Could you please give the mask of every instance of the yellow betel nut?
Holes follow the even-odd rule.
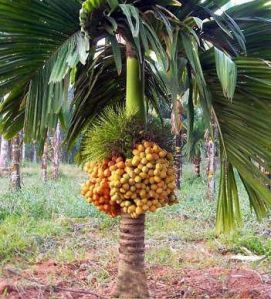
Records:
[[[99,210],[108,214],[114,217],[118,215],[122,212],[127,213],[134,219],[147,212],[154,212],[159,208],[176,203],[177,199],[174,192],[176,188],[176,172],[174,169],[173,156],[158,145],[153,142],[144,140],[140,143],[136,144],[132,152],[132,156],[125,160],[123,157],[113,157],[112,160],[95,163],[86,163],[84,169],[89,175],[89,180],[81,186],[81,193],[89,203],[96,205]]]

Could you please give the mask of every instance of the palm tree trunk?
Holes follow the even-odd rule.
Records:
[[[113,296],[116,298],[149,298],[149,294],[147,285],[146,280],[146,276],[144,268],[144,254],[145,250],[144,237],[144,231],[145,215],[141,215],[138,219],[133,219],[128,215],[124,213],[121,217],[120,226],[120,236],[119,259],[118,274],[116,287]]]
[[[37,164],[38,163],[37,156],[37,151],[36,146],[34,143],[32,148],[33,150],[32,162]]]
[[[120,237],[119,258],[118,273],[115,291],[113,293],[113,297],[126,299],[131,298],[149,298],[148,290],[145,272],[144,263],[145,250],[144,241],[144,232],[145,214],[136,219],[131,218],[129,214],[122,214],[120,224]],[[126,103],[126,109],[129,114],[135,114],[144,121],[145,121],[146,112],[144,100],[143,76],[140,73],[141,69],[137,58],[131,46],[127,43],[127,70]]]
[[[22,162],[24,162],[26,158],[26,145],[23,141],[22,148]]]
[[[8,160],[11,161],[12,159],[12,141],[9,141],[8,144],[9,149],[8,150]]]
[[[9,170],[9,159],[10,155],[9,150],[10,150],[9,143],[2,135],[1,142],[0,159],[0,174],[7,174]]]
[[[208,147],[208,170],[207,174],[208,184],[207,198],[210,200],[212,200],[214,199],[215,191],[215,175],[214,177],[215,171],[215,146],[214,142],[210,139]]]
[[[195,157],[193,161],[194,165],[194,171],[196,176],[199,177],[200,177],[201,173],[201,167],[200,169],[201,164],[200,166],[201,162],[201,157],[196,157],[196,159]]]
[[[48,181],[48,144],[47,139],[44,144],[44,149],[42,157],[41,166],[41,173],[42,179],[44,183]]]
[[[60,128],[60,124],[58,123],[54,136],[53,143],[53,179],[57,180],[59,178],[59,174],[60,156],[60,151],[61,139]]]
[[[181,101],[182,100],[178,100],[175,107],[176,111],[175,111],[173,107],[173,110],[171,114],[171,130],[175,137],[175,157],[176,177],[176,185],[179,190],[181,186],[182,168],[182,147],[183,137],[182,133],[183,121],[183,107]]]
[[[18,134],[13,138],[12,143],[12,151],[11,156],[12,154],[11,172],[10,176],[11,186],[13,190],[18,191],[20,188],[21,190],[21,179],[20,168],[21,154],[20,135]]]
[[[181,133],[177,135],[176,135],[175,139],[176,149],[175,158],[176,176],[176,185],[179,190],[181,188],[182,170],[182,135]]]
[[[27,157],[27,151],[25,142],[22,142],[22,148],[21,161],[23,162],[27,159],[26,155]]]
[[[215,167],[216,169],[215,162],[215,151],[216,151],[215,147],[215,143],[212,139],[209,133],[210,132],[207,132],[206,137],[207,157],[208,160],[207,165],[207,178],[208,182],[207,197],[209,200],[213,200],[215,195]]]

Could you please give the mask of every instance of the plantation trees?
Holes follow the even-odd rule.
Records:
[[[215,180],[216,160],[216,151],[217,131],[215,127],[213,136],[210,135],[208,130],[206,130],[205,135],[205,146],[207,154],[207,166],[206,170],[208,187],[207,190],[207,197],[209,200],[213,200],[215,195]]]
[[[206,124],[204,122],[202,118],[202,115],[198,114],[199,119],[195,122],[193,130],[190,136],[189,135],[190,141],[188,140],[184,147],[184,151],[187,156],[188,160],[192,162],[194,165],[194,172],[197,177],[200,177],[201,173],[201,167],[202,153],[206,128]]]
[[[10,155],[9,153],[10,149],[8,140],[7,140],[3,137],[1,137],[1,141],[0,156],[0,174],[5,173],[8,171],[9,167],[9,159]]]
[[[10,178],[11,186],[13,190],[18,191],[20,188],[21,190],[21,174],[20,170],[21,156],[21,141],[20,134],[18,134],[12,139],[11,146],[11,163]]]
[[[41,158],[41,177],[43,182],[46,183],[48,180],[48,153],[48,136],[45,141],[43,150],[43,154]]]
[[[240,176],[249,196],[250,202],[258,217],[265,216],[271,204],[269,185],[271,180],[255,166],[255,162],[262,164],[270,172],[271,107],[270,26],[271,4],[266,0],[258,0],[228,9],[226,13],[216,13],[229,1],[171,0],[132,1],[112,0],[42,0],[24,0],[18,1],[0,0],[0,65],[1,131],[7,139],[12,137],[23,127],[26,141],[40,141],[42,147],[48,130],[56,128],[58,121],[62,119],[70,83],[74,88],[70,126],[66,140],[71,147],[78,136],[84,135],[78,158],[81,163],[87,161],[86,169],[90,174],[89,181],[82,191],[90,202],[94,202],[102,210],[114,216],[121,213],[121,238],[118,282],[114,296],[124,298],[148,298],[148,293],[144,271],[144,226],[145,212],[175,201],[171,155],[162,135],[163,123],[151,118],[152,114],[160,115],[161,106],[172,104],[177,115],[177,99],[188,95],[188,148],[193,142],[195,111],[195,105],[201,105],[203,112],[203,118],[213,136],[211,121],[213,118],[218,128],[220,142],[221,172],[217,219],[217,231],[228,230],[240,224],[241,218],[236,181],[236,173]],[[105,107],[110,106],[117,115],[113,122]],[[125,127],[118,131],[119,117]],[[123,167],[115,167],[116,162]]]
[[[52,144],[53,142],[53,177],[54,179],[58,179],[59,177],[59,168],[61,157],[61,136],[60,123],[58,123],[54,134]]]
[[[175,155],[176,175],[176,184],[178,189],[180,189],[181,185],[182,173],[182,158],[183,152],[182,154],[183,142],[183,129],[182,131],[183,123],[183,108],[180,101],[177,101],[176,104],[174,111],[172,111],[171,116],[171,121],[172,131],[175,136]]]

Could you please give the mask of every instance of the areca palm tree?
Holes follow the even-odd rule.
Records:
[[[53,146],[53,179],[57,180],[59,177],[59,168],[61,157],[61,133],[60,124],[59,122],[54,133],[53,142],[52,140]]]
[[[1,137],[1,141],[0,156],[0,171],[1,175],[8,171],[9,165],[9,152],[10,148],[8,140],[4,139],[6,138]]]
[[[240,224],[241,218],[236,178],[239,174],[248,193],[250,202],[259,218],[266,215],[271,204],[271,195],[266,185],[270,185],[270,179],[255,167],[255,162],[262,164],[269,172],[271,156],[270,144],[271,104],[270,31],[271,5],[268,0],[259,0],[231,8],[223,13],[220,9],[230,0],[188,0],[153,0],[149,1],[95,0],[80,1],[76,0],[22,0],[18,1],[0,0],[0,98],[4,98],[1,104],[1,132],[9,139],[24,127],[26,141],[44,142],[48,129],[54,129],[64,113],[62,108],[66,100],[70,82],[76,87],[72,107],[72,119],[67,138],[68,143],[72,144],[98,114],[107,106],[125,102],[127,110],[143,120],[147,118],[147,108],[153,107],[159,114],[159,105],[171,101],[176,111],[176,100],[185,93],[189,95],[188,128],[188,144],[192,142],[195,103],[203,108],[203,116],[211,131],[211,119],[214,119],[219,130],[221,153],[221,175],[217,214],[217,232],[232,229]],[[144,215],[137,219],[130,219],[126,214],[121,217],[121,239],[119,273],[115,296],[123,298],[148,298],[144,269]],[[162,65],[167,78],[159,75],[157,64]]]
[[[183,144],[183,108],[180,101],[177,101],[176,104],[174,111],[172,111],[171,115],[171,119],[172,133],[174,134],[175,140],[175,157],[176,177],[176,184],[178,189],[180,189],[181,185],[182,173],[182,158],[183,152],[182,154]],[[177,120],[176,118],[177,115]]]
[[[41,177],[43,182],[46,183],[48,180],[48,158],[49,154],[48,141],[48,136],[44,143],[43,153],[41,159]]]
[[[210,135],[208,130],[206,130],[204,138],[205,138],[205,146],[207,157],[207,165],[206,169],[207,181],[208,188],[207,189],[207,197],[209,200],[213,200],[215,195],[215,181],[216,161],[216,150],[217,136],[217,132],[216,127],[212,128],[214,129],[213,137],[211,136]]]
[[[202,153],[204,142],[204,137],[206,129],[206,125],[202,119],[198,119],[195,123],[194,126],[192,134],[191,134],[189,142],[186,143],[184,147],[184,152],[187,157],[188,160],[194,164],[194,172],[197,177],[200,177],[201,173],[201,167]]]
[[[21,179],[21,173],[20,169],[21,165],[21,136],[22,135],[18,134],[12,139],[11,148],[11,160],[10,179],[10,183],[12,190],[17,191],[21,189],[21,184],[22,186]]]

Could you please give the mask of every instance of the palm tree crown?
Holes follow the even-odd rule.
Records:
[[[267,0],[259,0],[233,7],[221,13],[220,9],[230,0],[178,0],[125,1],[119,0],[57,0],[24,0],[18,1],[0,0],[0,66],[1,130],[8,139],[24,127],[26,140],[43,141],[47,130],[56,126],[58,119],[62,120],[69,86],[73,83],[75,90],[70,127],[67,139],[71,144],[105,106],[123,102],[125,98],[125,46],[129,45],[131,50],[140,63],[140,75],[143,79],[146,106],[154,109],[159,113],[160,104],[172,102],[174,107],[178,96],[188,96],[188,144],[193,131],[195,105],[201,105],[203,116],[211,131],[211,119],[215,119],[220,134],[221,172],[217,227],[218,231],[231,229],[241,221],[236,179],[239,175],[248,193],[250,202],[258,217],[265,216],[271,204],[271,194],[266,186],[271,181],[257,169],[256,162],[271,172],[271,103],[270,32],[271,3]],[[161,75],[160,65],[167,76]]]

